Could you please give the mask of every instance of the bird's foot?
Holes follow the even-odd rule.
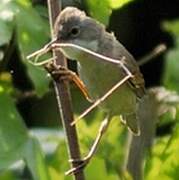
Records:
[[[50,73],[54,80],[58,82],[59,81],[70,81],[74,82],[81,91],[85,97],[89,102],[93,102],[93,101],[90,96],[86,87],[82,80],[78,77],[76,73],[70,70],[63,66],[57,65],[53,62],[48,63],[45,67],[46,69],[49,73]]]

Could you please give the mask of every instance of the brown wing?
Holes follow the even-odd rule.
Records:
[[[133,89],[137,96],[137,97],[142,98],[145,93],[145,83],[142,73],[140,71],[139,67],[133,57],[129,54],[129,56],[125,58],[124,59],[123,61],[125,65],[132,74],[134,76],[130,79],[129,79],[128,83],[132,89]]]
[[[140,71],[139,67],[137,64],[137,63],[133,57],[123,45],[115,38],[114,34],[113,34],[106,32],[102,32],[104,33],[102,37],[104,37],[100,40],[99,47],[99,52],[97,53],[100,53],[104,55],[112,58],[121,60],[132,74],[133,74],[133,78],[131,78],[128,82],[130,86],[134,91],[136,93],[137,97],[141,98],[145,93],[145,84],[143,76]],[[124,77],[126,75],[125,71],[124,73]],[[126,58],[123,58],[124,57]]]
[[[138,65],[134,58],[124,46],[118,41],[116,39],[112,34],[109,35],[113,37],[111,37],[113,41],[114,46],[112,47],[114,48],[116,53],[115,54],[113,50],[113,54],[114,53],[116,57],[121,57],[122,60],[121,60],[128,69],[133,75],[133,78],[129,79],[129,84],[139,98],[143,97],[143,96],[145,93],[145,82],[142,73],[141,73]],[[122,58],[123,57],[125,58]]]

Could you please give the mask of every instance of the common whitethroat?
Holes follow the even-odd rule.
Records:
[[[138,112],[138,104],[145,93],[144,81],[143,77],[135,60],[133,57],[126,49],[115,37],[113,33],[106,32],[104,25],[93,19],[87,16],[86,16],[85,12],[73,7],[66,7],[60,14],[57,18],[55,25],[55,38],[57,42],[65,44],[72,44],[80,46],[107,57],[120,60],[132,74],[134,78],[130,78],[127,82],[123,84],[110,96],[100,105],[103,110],[111,117],[116,115],[122,118],[128,127],[134,134],[139,135],[140,131],[137,112]],[[96,100],[104,95],[113,86],[125,77],[126,75],[123,68],[114,64],[102,61],[98,61],[87,54],[82,54],[75,50],[77,49],[71,48],[61,47],[60,49],[67,58],[78,61],[78,68],[79,74],[81,78],[86,86],[90,96],[94,100]]]
[[[104,25],[86,15],[85,12],[73,7],[68,7],[61,11],[60,15],[57,17],[54,28],[55,35],[53,43],[59,43],[60,49],[65,56],[73,60],[77,60],[78,64],[78,70],[80,77],[86,86],[86,87],[91,98],[95,101],[99,99],[114,86],[121,81],[127,76],[126,72],[122,66],[98,59],[98,58],[82,51],[75,47],[75,45],[86,49],[106,57],[117,60],[123,64],[132,75],[132,77],[128,79],[99,105],[106,114],[106,118],[102,123],[99,132],[90,152],[83,160],[83,162],[77,169],[85,166],[94,153],[101,138],[104,131],[106,130],[111,118],[114,116],[118,116],[136,136],[140,134],[140,124],[138,118],[138,110],[139,104],[145,94],[145,85],[143,77],[135,60],[125,47],[116,39],[113,33],[108,33],[105,29]],[[69,173],[75,171],[73,168]]]

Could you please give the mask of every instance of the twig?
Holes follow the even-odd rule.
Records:
[[[51,50],[59,48],[69,48],[75,50],[79,52],[83,55],[83,54],[85,55],[92,56],[92,60],[93,59],[101,61],[105,61],[114,64],[118,64],[124,71],[127,75],[131,74],[126,66],[124,65],[122,60],[126,58],[124,57],[121,58],[123,59],[114,59],[92,51],[83,47],[79,46],[75,44],[65,43],[66,44],[60,43],[56,43],[56,40],[53,41],[46,45],[41,49],[35,52],[27,57],[29,59],[35,56],[36,58],[34,59],[36,59],[45,53]],[[137,62],[139,66],[143,65],[149,61],[162,53],[166,50],[166,45],[164,44],[159,44],[159,45],[155,47],[152,51],[142,58]],[[98,99],[98,100],[82,113],[79,118],[72,122],[71,125],[74,125],[77,121],[85,116],[98,105],[102,102],[101,99]],[[115,85],[112,89],[112,92],[110,93],[111,90],[105,94],[105,95],[101,98],[105,100],[109,95],[121,85],[120,82],[119,83],[120,85],[116,85],[117,88],[115,88]],[[42,65],[47,63],[45,62],[49,62],[52,58],[45,61],[38,63],[33,63],[36,65]],[[131,77],[130,75],[129,79]]]
[[[123,69],[126,74],[130,74],[130,72],[126,66],[124,65],[123,60],[125,60],[126,57],[124,56],[121,57],[121,59],[116,59],[108,57],[98,53],[91,50],[75,44],[69,43],[55,43],[51,45],[52,47],[52,49],[57,48],[64,48],[75,49],[75,50],[80,52],[80,54],[85,56],[87,55],[92,57],[92,59],[94,59],[100,62],[100,61],[104,61],[114,64],[118,64]]]
[[[141,58],[137,63],[139,66],[143,66],[143,65],[148,63],[148,62],[152,60],[156,57],[163,53],[167,48],[165,44],[160,44],[154,48],[150,53],[147,53],[147,55]]]
[[[76,124],[78,120],[82,119],[84,117],[96,107],[109,97],[112,93],[116,90],[125,82],[132,77],[132,74],[129,74],[127,75],[121,80],[116,84],[105,94],[100,98],[93,104],[88,108],[75,120],[71,123],[72,126]]]
[[[70,123],[73,122],[73,116],[71,102],[70,93],[69,89],[68,82],[64,81],[56,82],[54,80],[54,83],[56,94],[59,109],[61,116],[63,126],[66,133],[68,150],[70,159],[80,159],[80,153],[78,141],[77,134],[75,126],[70,126]],[[52,39],[54,34],[53,30],[54,22],[60,11],[59,2],[59,0],[48,0],[48,3],[49,17],[51,29]],[[61,53],[61,52],[54,50],[53,53],[54,57],[57,57],[55,62],[59,65],[64,66],[66,66],[67,62],[66,61]],[[83,173],[83,169],[81,169],[81,170],[74,174],[74,179],[77,180],[84,180],[85,178]],[[74,169],[78,164],[74,162],[74,163],[71,164]]]

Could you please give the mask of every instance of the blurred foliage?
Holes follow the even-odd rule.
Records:
[[[53,131],[52,128],[29,130],[24,123],[24,118],[20,113],[17,105],[24,94],[20,88],[16,86],[13,80],[14,73],[9,71],[8,66],[11,62],[20,60],[23,65],[24,70],[32,85],[36,95],[42,99],[50,90],[49,85],[49,81],[43,68],[36,67],[27,62],[26,55],[40,48],[49,41],[50,37],[48,21],[43,15],[48,15],[46,7],[40,6],[33,7],[30,0],[0,0],[0,91],[0,180],[7,180],[28,179],[43,180],[72,180],[70,176],[64,176],[64,172],[69,169],[68,156],[63,133],[60,133],[59,129]],[[127,136],[127,131],[125,127],[121,125],[120,121],[115,117],[112,121],[108,130],[104,137],[96,155],[89,165],[85,170],[86,178],[88,180],[106,179],[113,180],[119,179],[119,177],[125,176],[125,179],[132,179],[127,173],[122,171],[122,167],[124,159]],[[172,104],[176,109],[175,117],[171,118],[170,114],[162,115],[161,120],[158,124],[159,127],[171,122],[175,124],[172,129],[172,133],[156,138],[152,151],[146,160],[145,179],[149,180],[158,179],[179,179],[179,163],[178,154],[179,146],[178,142],[179,138],[179,127],[178,122],[179,116],[177,104]],[[179,57],[179,20],[173,21],[166,21],[162,23],[161,27],[172,35],[175,45],[166,53],[166,64],[163,79],[164,86],[179,93],[179,80],[178,75],[179,65],[178,61]],[[78,131],[82,153],[85,157],[96,135],[101,121],[105,115],[97,110],[78,124]],[[108,24],[110,15],[113,9],[119,8],[133,0],[95,0],[91,1],[87,1],[88,10],[91,15],[106,25]],[[73,93],[73,97],[76,117],[87,105],[78,93]],[[10,50],[11,41],[15,41],[15,46],[18,50],[18,57],[13,57]],[[51,111],[51,107],[47,101],[46,109],[44,114],[49,118],[47,114]],[[45,117],[36,112],[36,119],[43,117],[43,121]],[[34,109],[44,109],[41,106],[36,108],[34,104]],[[91,122],[84,122],[90,119],[94,120]],[[28,111],[33,110],[29,107]],[[6,57],[10,54],[10,58]]]
[[[123,6],[131,1],[134,1],[132,0],[102,0],[104,1],[99,0],[95,0],[91,1],[92,0],[87,0],[86,3],[87,8],[91,16],[93,17],[102,23],[106,25],[108,25],[110,16],[111,14],[113,9],[121,8]],[[95,9],[98,8],[98,11]]]
[[[17,160],[24,159],[32,173],[34,179],[41,179],[48,180],[48,173],[46,170],[46,166],[43,154],[39,145],[38,141],[30,136],[26,127],[25,126],[23,121],[15,106],[15,104],[12,98],[2,90],[0,93],[1,106],[0,111],[0,143],[1,147],[0,152],[0,159],[1,161],[0,166],[0,170],[2,170],[7,169],[10,165],[14,164]]]
[[[41,96],[48,91],[48,80],[45,74],[44,70],[38,68],[31,65],[25,58],[29,54],[36,50],[48,41],[49,35],[49,31],[48,20],[47,22],[43,20],[28,0],[22,1],[24,0],[1,0],[0,7],[0,23],[1,27],[0,34],[1,39],[0,40],[0,45],[8,44],[14,31],[16,34],[16,39],[20,54],[22,61],[26,65],[28,75],[32,82],[35,88],[38,95]],[[5,61],[6,59],[2,60]]]
[[[169,51],[166,57],[166,65],[164,77],[163,76],[164,85],[169,88],[175,90],[179,92],[179,85],[178,87],[179,81],[178,75],[179,65],[178,61],[179,57],[179,20],[174,20],[176,21],[165,21],[163,24],[163,28],[170,33],[171,33],[172,36],[175,44],[173,48]]]
[[[178,142],[179,134],[179,128],[178,123],[177,125],[173,130],[172,134],[163,138],[159,139],[157,139],[151,155],[151,158],[147,160],[146,177],[147,180],[156,179],[164,179],[169,180],[178,179],[179,177],[179,163],[178,155],[179,146]]]

